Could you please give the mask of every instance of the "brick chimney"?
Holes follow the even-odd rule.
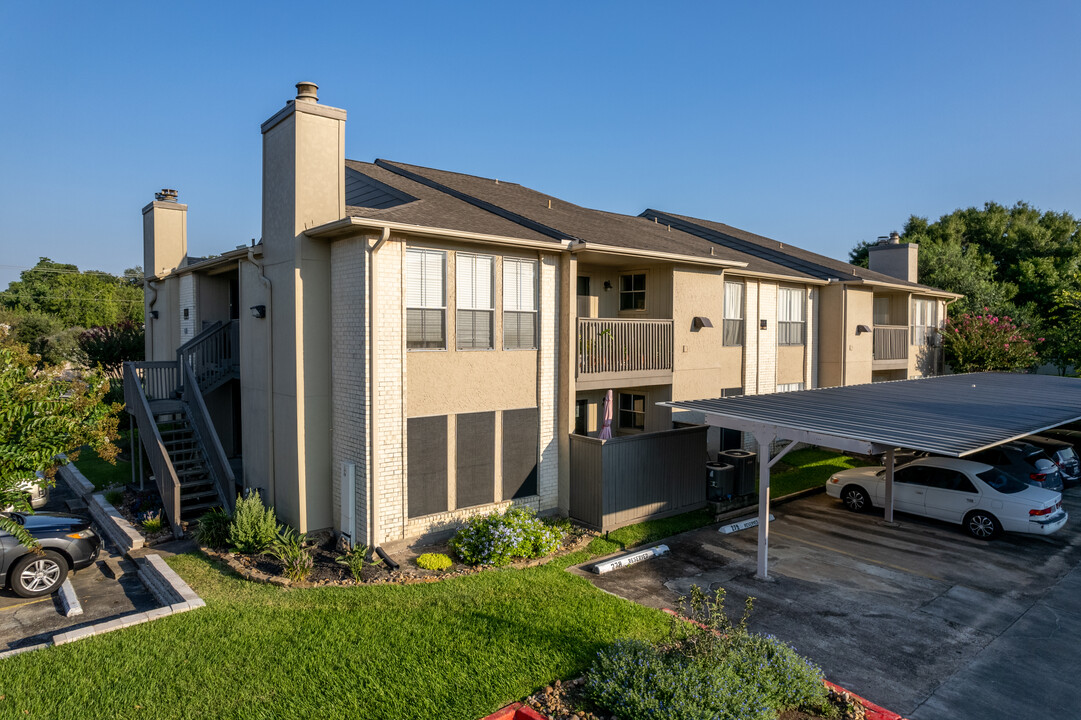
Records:
[[[877,244],[870,247],[868,254],[868,264],[870,270],[894,277],[905,281],[914,283],[918,282],[918,244],[901,242],[899,233],[894,231],[887,237],[880,237]]]

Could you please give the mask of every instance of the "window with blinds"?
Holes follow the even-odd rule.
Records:
[[[780,393],[787,392],[801,391],[805,389],[805,384],[801,382],[797,383],[783,384],[777,384],[776,392]]]
[[[494,304],[493,279],[494,260],[492,256],[468,254],[459,252],[455,254],[456,274],[456,347],[461,350],[476,349],[489,349],[493,347]]]
[[[536,337],[537,319],[537,261],[508,257],[503,259],[503,345],[505,349],[534,349],[537,345]]]
[[[801,288],[783,288],[778,288],[778,345],[805,345],[805,312],[806,308],[805,291]]]
[[[408,248],[406,254],[405,282],[406,302],[406,337],[408,349],[446,349],[446,292],[445,283],[446,253],[442,251],[416,248]]]
[[[934,299],[912,298],[912,325],[910,331],[912,345],[919,346],[936,345],[938,341],[938,304]]]
[[[724,301],[722,337],[722,345],[727,346],[739,346],[743,345],[744,325],[744,284],[740,282],[724,282]]]

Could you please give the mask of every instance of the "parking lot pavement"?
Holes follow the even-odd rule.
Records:
[[[1063,496],[1072,520],[1059,532],[1049,537],[1006,535],[988,544],[968,537],[958,526],[900,514],[897,527],[885,526],[881,513],[853,514],[823,493],[774,507],[770,533],[770,581],[755,580],[757,530],[751,529],[724,536],[713,526],[668,539],[670,554],[600,576],[576,569],[603,589],[652,607],[670,607],[694,585],[727,591],[729,614],[736,618],[748,594],[756,598],[750,629],[784,639],[821,666],[831,680],[879,704],[917,720],[1025,717],[1049,703],[1072,710],[1047,717],[1074,717],[1081,706],[1081,685],[1065,686],[1063,669],[1072,667],[1081,635],[1081,620],[1070,601],[1081,588],[1081,489],[1074,487]],[[967,705],[979,709],[979,715],[958,714]],[[1030,681],[1035,674],[1044,678],[1045,684]]]
[[[135,563],[122,559],[111,546],[106,546],[95,564],[68,575],[83,609],[83,614],[69,618],[64,615],[57,595],[34,599],[21,598],[8,589],[0,589],[0,651],[37,644],[50,640],[55,633],[80,627],[110,618],[151,609],[160,606],[137,577]],[[49,504],[41,511],[67,512],[66,501],[73,497],[61,484],[51,491]],[[107,556],[113,558],[124,572],[119,578],[113,578],[103,570]]]

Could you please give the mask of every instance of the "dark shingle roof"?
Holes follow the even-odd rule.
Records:
[[[858,281],[877,282],[908,286],[915,289],[936,290],[930,287],[873,271],[720,223],[651,209],[647,209],[641,216],[651,219],[655,218],[661,223],[670,223],[684,231],[783,267],[823,280],[834,278],[843,281]]]

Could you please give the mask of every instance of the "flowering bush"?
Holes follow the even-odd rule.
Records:
[[[967,314],[949,320],[941,333],[947,361],[956,372],[1011,371],[1036,365],[1040,360],[1035,345],[1044,342],[1043,337],[1033,340],[1025,327],[1016,325],[1009,316],[1000,317],[989,313],[987,307],[983,315]]]
[[[595,704],[625,720],[695,719],[705,717],[726,720],[773,720],[783,710],[794,708],[827,711],[828,695],[820,668],[799,656],[793,648],[771,636],[749,634],[745,625],[751,608],[750,598],[741,623],[733,627],[724,613],[724,592],[709,599],[695,586],[688,606],[681,602],[681,619],[673,620],[672,642],[661,647],[633,640],[621,640],[600,652],[586,676],[585,693]]]
[[[472,518],[450,540],[450,547],[465,564],[501,566],[506,565],[516,558],[536,558],[552,553],[558,548],[563,536],[558,529],[549,526],[535,516],[531,509],[522,507],[508,509],[503,515],[498,512]]]

